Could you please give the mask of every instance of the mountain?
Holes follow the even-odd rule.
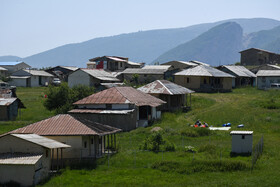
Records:
[[[196,38],[190,41],[180,45],[168,51],[160,56],[154,61],[163,62],[174,60],[181,60],[183,61],[196,60],[208,63],[209,64],[215,66],[222,64],[227,64],[238,61],[240,55],[238,53],[242,48],[242,39],[243,33],[242,29],[240,25],[234,22],[228,22],[217,26],[202,34]]]
[[[263,18],[255,18],[251,19],[237,19],[225,20],[217,22],[200,24],[182,28],[143,31],[107,37],[97,38],[83,42],[74,44],[68,44],[40,53],[27,57],[22,60],[34,67],[46,67],[59,65],[63,65],[85,67],[88,59],[98,56],[109,55],[115,55],[129,57],[131,61],[150,63],[165,52],[180,45],[192,40],[212,28],[218,25],[231,21],[235,22],[241,25],[245,33],[257,32],[261,30],[271,29],[280,25],[280,21]],[[208,62],[207,58],[204,62]],[[221,63],[224,63],[223,59]]]
[[[249,48],[253,47],[258,48],[269,50],[273,52],[280,53],[280,41],[279,43],[280,37],[280,26],[274,28],[273,29],[256,32],[250,34],[245,38],[247,46],[245,46],[245,48]]]
[[[22,61],[22,58],[17,56],[0,56],[0,62],[4,62],[15,61]]]

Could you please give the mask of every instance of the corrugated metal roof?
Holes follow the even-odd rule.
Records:
[[[19,153],[0,153],[0,164],[3,165],[32,165],[36,164],[43,155],[41,154],[37,154]]]
[[[151,69],[156,70],[158,69],[163,70],[167,70],[165,71],[169,70],[170,67],[171,69],[171,65],[147,65],[145,66],[141,69]]]
[[[272,54],[276,54],[279,55],[279,54],[269,51],[257,48],[251,48],[238,52],[240,53],[251,50],[256,50],[257,51],[264,52]]]
[[[141,66],[141,64],[139,63],[134,62],[130,61],[127,61],[128,64],[136,66]]]
[[[71,66],[59,66],[61,67],[72,71],[75,71],[80,68],[77,67]]]
[[[87,73],[93,77],[99,79],[99,80],[108,81],[119,81],[119,79],[118,79],[112,75],[112,74],[101,69],[89,69],[81,68],[83,69],[79,69]]]
[[[153,82],[143,86],[137,89],[145,93],[152,94],[162,94],[173,95],[177,95],[193,93],[194,91],[191,90],[176,84],[166,80],[157,80]]]
[[[75,109],[71,110],[67,113],[87,113],[102,114],[125,114],[123,115],[131,113],[135,110],[134,109],[128,110],[103,110],[87,109]]]
[[[209,64],[198,61],[194,60],[192,60],[188,62],[194,63],[198,65],[200,65],[211,66]]]
[[[235,74],[240,77],[256,77],[256,75],[243,66],[226,65],[222,66],[222,67],[226,68]]]
[[[106,56],[107,58],[115,61],[126,62],[128,61],[114,56]]]
[[[249,135],[253,134],[253,131],[232,131],[231,130],[230,135]]]
[[[8,71],[6,68],[0,67],[0,70],[3,71]]]
[[[23,62],[24,61],[17,61],[15,62],[0,62],[0,66],[3,65],[12,65],[10,66],[16,65]]]
[[[39,70],[30,70],[24,69],[22,70],[32,75],[39,76],[53,77],[53,75],[45,71]]]
[[[10,76],[11,79],[26,79],[30,78],[30,76]]]
[[[21,139],[31,142],[36,144],[50,149],[61,148],[67,148],[72,147],[68,145],[51,139],[35,134],[11,134],[9,135],[14,136]]]
[[[280,70],[259,70],[256,75],[258,76],[256,77],[265,76],[280,76]]]
[[[209,66],[200,65],[198,66],[184,70],[174,74],[175,75],[193,76],[199,76],[216,77],[229,77],[233,78],[235,77],[229,74],[216,69]]]
[[[102,135],[115,133],[121,131],[121,129],[98,123],[86,119],[70,116],[72,115],[66,114],[60,114],[44,120],[37,122],[10,132],[11,133],[19,133],[21,134],[32,133],[40,135],[50,136],[69,135]]]
[[[145,68],[147,69],[141,68],[128,68],[126,69],[122,72],[119,74],[161,74],[163,75],[167,70],[168,72],[168,70],[164,68],[162,69],[153,69]]]
[[[8,106],[17,100],[17,98],[0,98],[0,106]]]
[[[85,98],[74,103],[75,105],[100,104],[119,104],[130,103],[134,104],[138,106],[150,106],[154,107],[159,106],[165,103],[165,102],[159,99],[148,94],[142,92],[131,87],[115,87],[108,89],[89,96]]]

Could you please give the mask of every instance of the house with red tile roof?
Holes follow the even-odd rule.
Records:
[[[131,87],[115,87],[93,94],[85,98],[74,103],[78,107],[68,112],[75,116],[76,116],[112,126],[121,129],[125,131],[129,131],[138,128],[136,127],[147,126],[151,121],[161,118],[161,111],[160,106],[166,103],[166,102],[153,96],[149,95]]]

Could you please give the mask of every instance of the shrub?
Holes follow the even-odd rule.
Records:
[[[148,150],[156,152],[163,151],[175,151],[175,146],[174,144],[169,142],[169,141],[163,139],[162,134],[159,132],[154,132],[154,133],[149,136],[149,137],[144,140],[142,145],[140,145],[139,149],[142,150]]]
[[[192,129],[190,128],[186,129],[185,129],[181,131],[181,135],[183,136],[192,137],[198,137],[199,135],[195,130],[193,127]]]
[[[197,133],[198,133],[199,136],[206,136],[210,135],[211,131],[207,128],[195,128]]]

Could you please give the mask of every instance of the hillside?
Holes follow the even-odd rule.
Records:
[[[243,34],[241,26],[234,22],[228,22],[217,26],[202,34],[196,38],[184,44],[179,45],[179,46],[168,51],[162,55],[158,57],[155,61],[160,63],[173,60],[180,60],[184,61],[195,60],[206,62],[211,65],[216,66],[223,64],[227,64],[238,61],[240,57],[238,53],[242,48],[242,38]]]
[[[15,56],[0,56],[0,62],[3,62],[8,61],[6,62],[11,61],[20,61],[23,59],[21,57]]]
[[[163,53],[172,49],[195,38],[201,34],[218,25],[229,21],[233,21],[241,25],[245,33],[250,33],[273,28],[280,25],[280,21],[263,18],[254,18],[252,19],[237,19],[225,20],[217,22],[200,24],[182,28],[143,31],[132,33],[124,34],[108,37],[97,38],[80,43],[64,45],[47,51],[24,58],[23,60],[34,67],[46,67],[60,65],[67,65],[84,67],[89,58],[106,55],[117,55],[129,57],[133,61],[150,63],[159,56],[163,54]]]

